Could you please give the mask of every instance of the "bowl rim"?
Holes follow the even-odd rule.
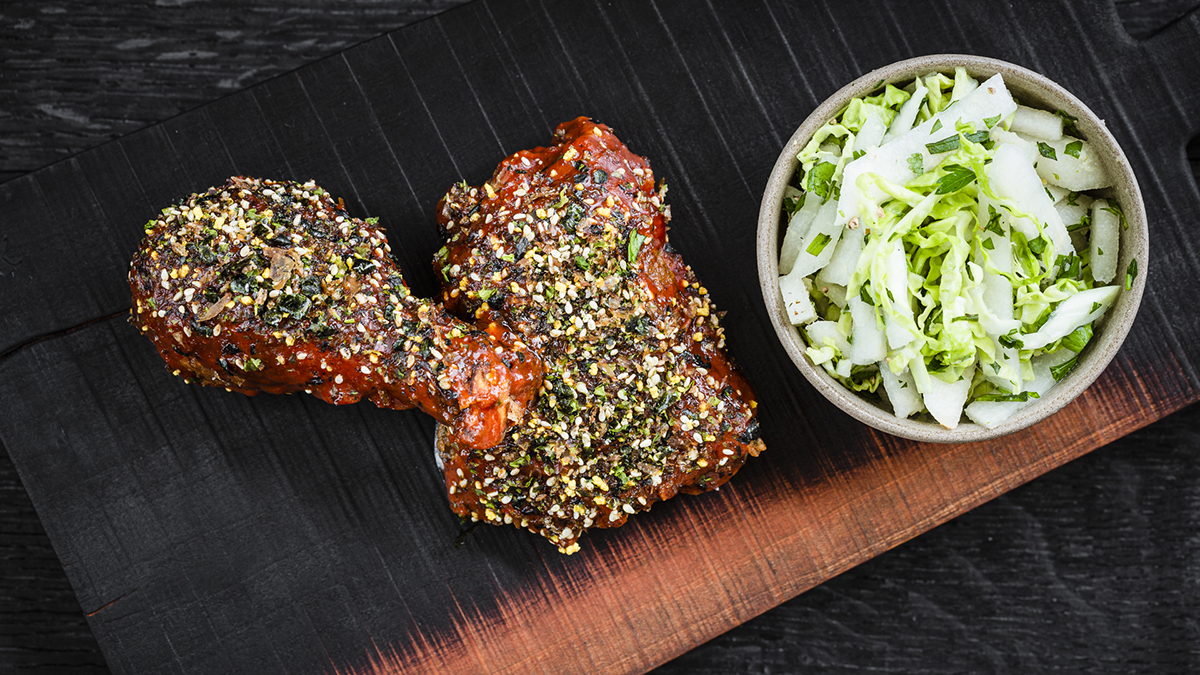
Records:
[[[832,403],[855,418],[888,434],[925,442],[960,443],[994,439],[1031,426],[1060,410],[1093,383],[1116,355],[1136,316],[1148,275],[1148,229],[1143,198],[1128,158],[1102,120],[1084,103],[1060,85],[1037,72],[1003,60],[974,55],[948,53],[925,55],[892,63],[863,74],[827,98],[799,126],[782,149],[771,171],[760,206],[756,241],[758,270],[763,297],[776,335],[801,374]],[[954,429],[916,419],[903,419],[852,392],[808,359],[799,330],[789,322],[779,289],[778,256],[782,195],[798,164],[796,156],[819,127],[840,112],[853,97],[866,95],[886,84],[906,81],[929,72],[950,72],[962,66],[972,75],[982,78],[1001,73],[1008,88],[1024,100],[1044,109],[1049,102],[1078,118],[1076,124],[1082,136],[1103,152],[1098,152],[1114,182],[1112,189],[1126,216],[1128,229],[1123,231],[1116,283],[1121,283],[1130,260],[1136,260],[1138,273],[1131,288],[1123,291],[1105,316],[1075,369],[1043,397],[991,429],[965,419]]]

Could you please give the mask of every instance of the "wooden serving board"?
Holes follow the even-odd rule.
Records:
[[[1200,263],[1194,243],[1200,199],[1182,147],[1200,126],[1200,19],[1192,14],[1145,43],[1130,39],[1106,3],[905,3],[699,3],[682,0],[550,3],[481,0],[0,186],[0,432],[114,672],[641,672],[905,540],[1200,397],[1195,361],[1200,347]],[[434,205],[450,182],[480,182],[510,151],[547,143],[553,126],[581,113],[605,121],[671,185],[672,239],[725,310],[731,348],[759,392],[767,452],[717,493],[674,499],[618,530],[589,533],[579,554],[566,558],[536,537],[508,528],[482,528],[461,548],[431,455],[433,422],[417,413],[328,406],[308,397],[245,397],[184,384],[166,372],[150,344],[127,324],[126,267],[146,221],[164,205],[237,174],[316,180],[362,216],[378,215],[416,292],[433,293]],[[955,446],[921,445],[873,432],[833,408],[796,373],[770,330],[754,267],[755,220],[761,191],[776,155],[795,126],[826,96],[865,71],[902,58],[937,52],[971,52],[1030,66],[1069,88],[1103,117],[1130,157],[1143,188],[1151,230],[1150,277],[1139,318],[1118,358],[1079,400],[1037,426],[997,442]]]

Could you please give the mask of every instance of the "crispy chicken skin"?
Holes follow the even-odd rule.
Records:
[[[134,302],[130,322],[151,339],[170,370],[186,379],[247,394],[305,391],[333,404],[353,403],[365,397],[381,407],[400,409],[417,407],[438,419],[464,447],[487,448],[500,441],[506,428],[521,418],[540,384],[540,365],[536,357],[498,324],[479,330],[448,315],[438,304],[412,296],[390,254],[384,233],[373,221],[350,218],[342,204],[315,185],[235,177],[224,185],[193,196],[146,224],[146,237],[132,260],[129,277]]]
[[[752,389],[724,352],[724,334],[707,290],[667,243],[668,208],[663,201],[665,187],[656,192],[648,160],[631,153],[606,126],[581,117],[556,128],[553,146],[518,152],[502,161],[492,178],[481,187],[453,186],[438,207],[438,220],[446,245],[435,257],[435,266],[444,279],[443,301],[449,311],[465,319],[504,325],[538,353],[544,368],[540,397],[521,424],[510,429],[499,445],[483,453],[439,432],[438,447],[452,509],[460,516],[493,524],[508,523],[542,534],[567,554],[578,550],[577,538],[589,527],[619,527],[630,516],[680,492],[697,493],[720,486],[762,448]]]

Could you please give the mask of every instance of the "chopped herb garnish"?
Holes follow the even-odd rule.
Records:
[[[959,148],[959,137],[956,135],[932,143],[926,144],[927,149],[930,154],[938,154],[952,151]]]
[[[314,276],[310,276],[302,280],[299,285],[299,289],[305,296],[315,296],[320,294],[322,290],[320,279]]]
[[[814,239],[806,249],[807,253],[814,256],[819,256],[821,253],[831,240],[831,236],[825,233],[818,233]]]
[[[1037,399],[1041,397],[1035,392],[1028,391],[1018,394],[984,394],[975,397],[974,401],[993,402],[1025,402],[1031,399]]]
[[[999,344],[1004,347],[1016,349],[1023,349],[1023,341],[1017,338],[1018,329],[1014,329],[1007,334],[999,336],[998,339]]]
[[[351,257],[349,261],[349,266],[352,271],[359,274],[369,274],[377,268],[375,261],[358,257]]]
[[[621,486],[624,487],[632,482],[625,473],[623,469],[620,465],[615,465],[612,470],[612,475],[621,481]]]
[[[1074,278],[1078,278],[1080,272],[1081,258],[1073,252],[1065,255],[1061,254],[1057,257],[1055,264],[1060,268],[1060,275],[1065,277]]]
[[[1078,356],[1073,356],[1071,359],[1055,366],[1051,366],[1050,371],[1053,378],[1057,381],[1061,380],[1074,369],[1077,364]]]
[[[985,229],[1002,237],[1005,234],[1000,222],[1000,215],[991,204],[988,205],[990,217]]]
[[[868,287],[865,285],[861,287],[859,296],[862,301],[867,304],[871,306],[876,306],[872,296],[868,291]]]
[[[1080,134],[1076,126],[1077,118],[1061,110],[1056,110],[1055,113],[1064,120],[1063,131],[1072,136],[1079,136]]]
[[[295,319],[303,319],[313,304],[310,299],[303,295],[280,295],[277,305],[280,309]]]
[[[1128,223],[1123,212],[1119,207],[1111,206],[1102,207],[1102,210],[1116,215],[1120,220],[1123,229],[1128,229]]]
[[[1041,156],[1052,160],[1057,161],[1056,151],[1053,147],[1043,142],[1039,141],[1037,144],[1038,151]]]
[[[477,295],[481,300],[486,301],[496,293],[496,289],[492,288],[483,288],[477,291]]]
[[[559,221],[567,231],[573,233],[577,224],[582,221],[585,212],[582,206],[576,203],[572,203],[567,206],[563,218]]]
[[[925,145],[930,154],[939,154],[956,150],[960,147],[959,134],[931,143]],[[960,135],[968,141],[974,143],[982,143],[990,138],[987,131],[980,131]]]
[[[908,166],[915,174],[919,175],[923,173],[924,167],[923,157],[922,157],[921,153],[913,153],[908,159]]]
[[[1079,327],[1062,339],[1061,346],[1079,354],[1090,341],[1093,334],[1092,324],[1086,324]]]
[[[1082,141],[1074,141],[1067,144],[1064,149],[1064,153],[1074,158],[1079,159],[1083,146]]]
[[[1000,121],[1001,115],[998,114],[992,117],[984,118],[983,121],[989,129],[993,127]]]
[[[1127,269],[1125,286],[1126,290],[1131,290],[1135,277],[1136,279],[1138,273],[1137,260],[1132,259]]]
[[[1090,226],[1090,216],[1086,213],[1081,216],[1080,222],[1067,226],[1068,233],[1078,230],[1086,228]]]
[[[267,308],[261,312],[260,317],[267,325],[274,327],[278,326],[285,317],[285,315],[283,311],[277,307],[272,308]]]
[[[965,139],[973,143],[981,144],[990,139],[990,135],[986,130],[964,134]]]
[[[937,132],[938,130],[942,128],[942,124],[940,120],[937,120],[931,129],[931,133]]]
[[[806,190],[822,197],[823,199],[829,196],[830,186],[836,168],[835,164],[828,162],[822,162],[811,169],[808,175],[806,183]]]
[[[638,254],[646,238],[646,237],[636,230],[630,234],[627,255],[628,262],[630,265],[634,264]]]
[[[798,211],[802,208],[806,195],[802,193],[798,196],[794,197],[784,197],[783,202],[783,207],[789,219]]]
[[[955,164],[944,167],[944,169],[947,173],[938,179],[936,194],[948,194],[960,190],[970,184],[976,177],[974,172],[971,169]]]

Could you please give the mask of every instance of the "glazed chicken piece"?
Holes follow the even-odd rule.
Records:
[[[236,177],[165,211],[146,225],[146,237],[132,261],[129,277],[134,302],[130,321],[151,339],[171,370],[186,379],[247,394],[305,391],[334,404],[353,403],[365,397],[383,408],[406,409],[415,406],[437,418],[464,447],[487,448],[500,441],[506,428],[521,418],[540,384],[540,365],[534,355],[497,324],[479,330],[448,315],[440,305],[412,296],[392,258],[383,230],[372,220],[350,218],[342,204],[315,185]]]
[[[620,527],[628,517],[682,491],[694,494],[720,486],[762,448],[752,389],[724,352],[724,334],[707,291],[666,241],[668,211],[647,160],[631,153],[606,126],[581,118],[557,127],[551,147],[518,152],[504,160],[483,187],[453,186],[440,205],[437,216],[446,243],[434,262],[444,279],[443,300],[448,310],[463,318],[503,325],[518,334],[542,358],[544,379],[538,401],[521,424],[510,429],[501,444],[483,453],[439,432],[438,448],[452,509],[462,517],[495,524],[508,523],[542,534],[567,554],[579,550],[577,539],[588,527]]]

